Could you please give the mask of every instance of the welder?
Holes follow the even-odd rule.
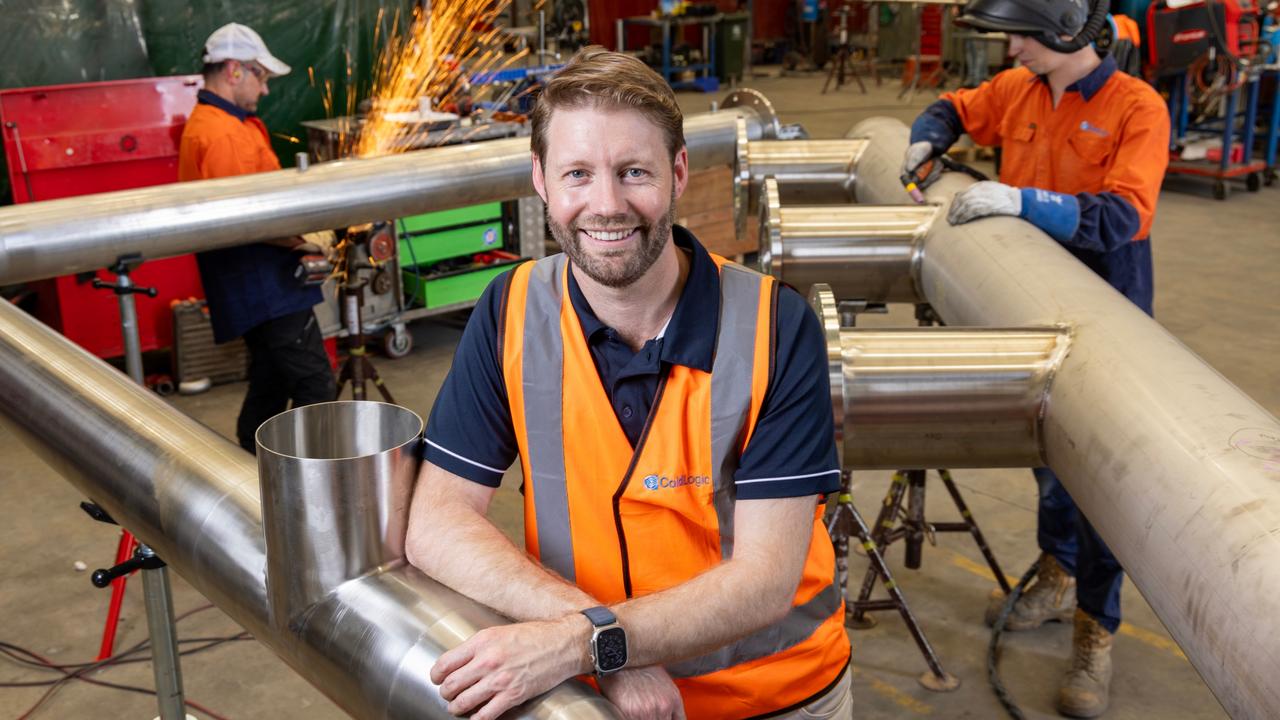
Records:
[[[1088,7],[1083,0],[971,0],[956,23],[981,32],[1008,33],[1010,55],[1020,64],[973,89],[946,93],[914,120],[902,175],[924,187],[942,168],[934,160],[967,131],[977,144],[1004,148],[998,181],[978,182],[953,197],[947,219],[955,225],[997,215],[1021,217],[1038,227],[1147,313],[1152,314],[1153,284],[1150,232],[1159,190],[1168,161],[1169,117],[1162,100],[1147,83],[1118,71],[1114,58],[1089,43],[1106,20],[1105,7]],[[1120,624],[1121,566],[1050,469],[1034,470],[1039,489],[1038,542],[1041,552],[1037,580],[1016,603],[1005,627],[1010,630],[1030,630],[1050,621],[1074,620],[1073,662],[1061,685],[1056,703],[1059,712],[1072,717],[1095,717],[1106,711],[1109,695],[1112,639]],[[996,592],[987,611],[987,623],[993,623],[1005,599]]]

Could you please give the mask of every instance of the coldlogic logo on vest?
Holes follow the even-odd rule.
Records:
[[[652,491],[662,489],[677,488],[689,486],[698,487],[710,484],[711,480],[708,476],[694,475],[680,475],[673,478],[663,475],[650,474],[643,481],[646,488]]]

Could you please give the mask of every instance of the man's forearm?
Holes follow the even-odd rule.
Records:
[[[435,510],[421,521],[409,537],[409,554],[412,563],[424,572],[445,585],[518,621],[555,619],[597,603],[589,595],[543,568],[515,546],[484,517],[467,508],[446,506]]]
[[[738,501],[733,525],[738,529],[732,558],[698,576],[669,589],[617,605],[613,608],[630,639],[630,662],[639,665],[668,664],[713,651],[776,622],[790,610],[808,553],[817,497],[788,498],[784,499]],[[777,538],[788,538],[788,542],[779,542]]]
[[[762,582],[762,575],[767,576],[767,570],[730,560],[691,580],[666,590],[620,604],[612,607],[629,637],[629,664],[642,666],[673,663],[715,650],[778,621],[789,608],[798,584],[798,574],[780,581]]]

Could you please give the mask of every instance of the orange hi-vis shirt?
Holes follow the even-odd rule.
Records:
[[[1139,228],[1133,240],[1148,238],[1168,160],[1170,121],[1166,105],[1152,87],[1144,81],[1121,72],[1113,72],[1098,89],[1065,92],[1055,109],[1048,83],[1024,67],[1003,71],[978,88],[945,93],[941,99],[952,103],[966,131],[978,145],[1003,146],[999,181],[1019,188],[1032,187],[1060,193],[1113,193],[1130,203],[1139,215]]]
[[[221,343],[235,339],[261,323],[306,310],[323,301],[321,288],[300,286],[292,277],[299,257],[288,248],[263,242],[199,252],[196,257],[207,301],[216,342]],[[260,120],[207,90],[201,90],[180,142],[178,168],[180,181],[205,180],[280,170],[280,164],[270,145],[267,129]]]
[[[270,145],[268,131],[259,118],[251,116],[242,121],[225,111],[208,104],[197,104],[188,120],[181,140],[179,158],[179,181],[186,181],[227,177],[268,171],[279,170],[281,166]]]

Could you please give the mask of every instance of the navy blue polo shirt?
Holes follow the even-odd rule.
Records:
[[[825,341],[817,318],[800,295],[784,286],[778,295],[776,354],[770,385],[750,441],[740,459],[735,479],[739,499],[792,497],[834,492],[839,484]],[[451,473],[494,488],[519,454],[497,344],[508,272],[496,277],[481,296],[456,350],[453,365],[435,402],[427,427],[423,458]],[[676,246],[691,254],[688,279],[664,333],[634,353],[613,329],[600,322],[570,272],[569,298],[579,320],[598,373],[619,422],[634,447],[647,420],[660,379],[672,364],[711,372],[719,314],[720,279],[713,260],[691,233],[679,226],[672,227]]]
[[[293,276],[300,257],[296,251],[262,242],[196,253],[196,260],[209,308],[215,342],[222,343],[233,340],[259,324],[308,309],[324,300],[320,287],[302,287]],[[251,114],[208,90],[200,90],[196,102],[216,107],[232,115],[242,122]]]

